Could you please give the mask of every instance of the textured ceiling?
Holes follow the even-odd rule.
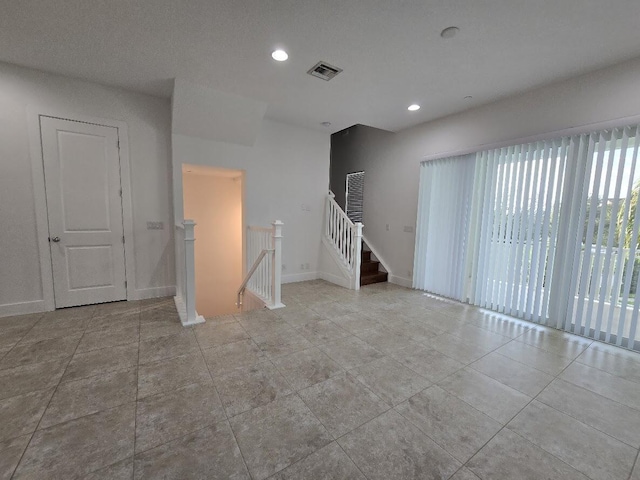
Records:
[[[170,96],[173,77],[268,103],[267,117],[323,130],[320,122],[331,121],[331,132],[359,123],[390,130],[397,130],[545,84],[640,56],[640,1],[632,0],[303,0],[0,0],[0,60],[156,95]],[[329,83],[307,75],[305,71],[322,59],[345,70]],[[269,55],[276,46],[288,50],[290,57],[286,63],[275,63]],[[453,24],[462,29],[454,39],[442,40],[439,31]],[[405,109],[411,102],[423,105],[421,111],[410,113]]]

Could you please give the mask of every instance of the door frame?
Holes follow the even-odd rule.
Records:
[[[135,272],[132,199],[128,130],[126,122],[116,120],[101,118],[65,111],[38,108],[28,105],[27,112],[28,134],[32,176],[39,255],[43,304],[37,311],[51,311],[55,310],[53,274],[50,247],[48,239],[49,234],[48,215],[47,209],[40,117],[51,117],[65,120],[116,128],[118,133],[120,165],[120,179],[122,191],[122,206],[124,241],[126,292],[126,300],[135,300]]]

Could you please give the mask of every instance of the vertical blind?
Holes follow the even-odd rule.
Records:
[[[436,161],[421,165],[420,180],[422,187],[419,193],[420,210],[417,225],[417,238],[414,270],[415,288],[421,289],[463,301],[463,286],[465,273],[467,250],[467,240],[469,224],[468,218],[472,195],[475,164],[475,155],[462,157],[454,157]]]
[[[637,326],[640,309],[640,295],[636,295],[640,266],[639,236],[640,224],[636,211],[640,189],[640,167],[638,163],[638,126],[632,126],[483,151],[476,154],[424,162],[421,167],[417,239],[414,272],[414,287],[471,303],[479,306],[633,349],[640,349],[640,337]]]

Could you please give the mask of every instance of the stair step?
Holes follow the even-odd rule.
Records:
[[[378,272],[379,268],[378,269],[380,262],[378,261],[363,261],[361,264],[361,274],[372,273]]]
[[[361,259],[362,257],[362,262],[367,262],[371,261],[371,251],[368,251],[362,250],[362,254]]]
[[[360,281],[361,286],[366,285],[377,283],[387,282],[388,272],[376,272],[374,273],[369,273],[365,275],[361,275],[361,283]]]

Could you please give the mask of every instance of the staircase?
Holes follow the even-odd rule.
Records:
[[[379,271],[380,262],[371,259],[371,251],[365,250],[363,245],[362,253],[360,283],[361,286],[377,283],[387,282],[388,278],[388,272]]]

